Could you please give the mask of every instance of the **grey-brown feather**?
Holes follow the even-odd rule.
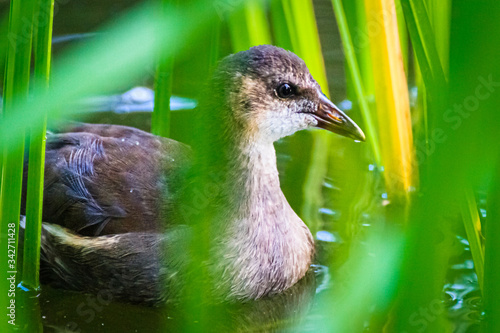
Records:
[[[55,287],[98,294],[108,300],[133,302],[153,306],[160,305],[169,302],[177,301],[183,289],[185,269],[189,261],[188,251],[184,245],[189,237],[189,229],[180,227],[171,230],[167,233],[128,233],[95,237],[79,236],[62,227],[51,224],[44,224],[42,230],[41,267],[40,274],[42,281]]]
[[[226,300],[248,300],[279,293],[293,285],[307,273],[314,254],[314,243],[310,231],[289,205],[280,188],[273,141],[316,124],[314,117],[308,117],[297,110],[311,112],[317,108],[318,86],[302,60],[292,53],[272,46],[260,46],[225,58],[217,68],[209,85],[210,93],[199,116],[210,145],[217,148],[205,152],[195,145],[196,159],[191,169],[190,150],[182,144],[127,127],[108,125],[76,125],[61,133],[49,137],[47,147],[44,219],[86,235],[121,234],[86,238],[56,227],[44,227],[44,262],[51,282],[67,288],[96,292],[109,278],[124,282],[116,291],[118,298],[136,302],[142,298],[148,303],[157,291],[163,301],[173,290],[158,291],[156,287],[149,287],[148,281],[159,281],[175,271],[178,265],[166,266],[166,274],[161,274],[164,261],[159,259],[160,248],[177,246],[164,231],[167,225],[179,222],[190,222],[180,211],[186,195],[186,170],[194,170],[209,175],[217,175],[217,191],[207,199],[215,213],[211,216],[210,259],[205,263],[214,281],[213,292],[215,297]],[[276,97],[275,88],[280,81],[292,82],[301,87],[300,98],[284,100]],[[113,266],[133,268],[122,277],[112,270]],[[141,262],[146,264],[141,273]]]
[[[184,175],[189,166],[191,152],[187,146],[170,139],[158,137],[140,130],[122,126],[77,124],[77,126],[66,128],[67,132],[59,134],[50,134],[47,138],[43,220],[59,224],[81,234],[90,236],[130,232],[161,231],[172,216],[171,211],[178,191],[182,186]]]

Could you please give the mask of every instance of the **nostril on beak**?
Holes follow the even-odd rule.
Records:
[[[325,114],[326,117],[340,124],[341,124],[345,121],[344,120],[341,116],[336,114],[337,113],[332,112],[332,109],[327,106],[329,105],[324,104],[320,104],[319,107],[320,111]]]
[[[325,96],[320,94],[320,103],[315,115],[318,122],[317,126],[347,137],[354,138],[352,139],[363,141],[365,140],[365,135],[355,122],[351,119]]]
[[[333,113],[329,112],[327,112],[327,116],[334,120],[335,121],[340,122],[338,123],[343,123],[343,119],[334,115]]]

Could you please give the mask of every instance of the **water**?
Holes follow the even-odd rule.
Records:
[[[152,308],[106,301],[105,296],[85,295],[44,286],[38,298],[40,312],[38,320],[43,326],[43,332],[165,332],[176,331],[185,325],[185,321],[190,320],[195,324],[198,318],[192,313],[187,315],[178,308],[172,306],[164,308]],[[316,323],[325,319],[325,311],[314,311],[315,300],[328,292],[335,280],[335,268],[319,265],[314,268],[314,279],[308,278],[283,295],[246,305],[225,315],[225,320],[215,320],[209,327],[218,332],[252,331],[256,330],[271,331],[288,329],[298,326],[305,332],[317,332]],[[448,319],[453,326],[456,333],[478,332],[481,316],[481,299],[469,249],[466,241],[457,235],[456,242],[457,253],[452,259],[443,293],[443,301],[432,305],[414,319],[416,324],[424,326],[426,320],[431,320],[446,311]],[[317,240],[318,262],[328,262],[342,244],[341,240],[335,237],[331,231],[320,231],[323,240]],[[367,331],[371,331],[367,322]]]
[[[43,326],[43,332],[163,332],[177,331],[185,325],[185,321],[190,320],[196,325],[196,313],[187,315],[175,307],[153,308],[110,302],[101,295],[85,295],[68,291],[54,289],[44,285],[36,303],[31,304],[33,312],[37,313],[33,320]],[[234,309],[226,315],[230,320],[219,321],[215,319],[211,327],[216,332],[256,331],[280,331],[299,326],[303,332],[317,332],[316,323],[325,319],[325,311],[313,311],[315,300],[328,292],[335,280],[335,270],[324,266],[315,266],[315,279],[308,278],[283,295]],[[418,325],[425,325],[426,318],[434,318],[446,311],[456,333],[478,332],[481,315],[481,299],[468,247],[463,238],[456,236],[457,253],[451,261],[447,280],[443,292],[443,301],[426,309],[415,320]],[[328,257],[341,245],[340,239],[332,240],[327,237],[327,241],[317,240],[319,261],[328,261]],[[367,323],[367,331],[371,330]]]
[[[87,295],[44,286],[37,297],[18,291],[28,315],[22,322],[30,325],[29,331],[62,332],[151,332],[179,331],[187,326],[217,332],[298,330],[305,332],[318,332],[318,323],[328,319],[328,312],[318,307],[318,300],[327,295],[336,282],[336,272],[343,267],[349,253],[349,245],[358,234],[366,233],[391,202],[384,190],[381,176],[383,169],[367,161],[362,163],[363,146],[334,136],[329,156],[334,162],[328,164],[327,171],[323,178],[321,189],[322,203],[318,205],[315,215],[319,221],[312,227],[317,246],[317,260],[309,275],[295,286],[281,295],[229,308],[215,307],[210,310],[217,314],[206,324],[196,310],[186,311],[180,307],[171,305],[160,308],[152,308],[110,301],[105,294]],[[425,331],[426,324],[445,312],[455,333],[477,332],[482,316],[481,297],[468,243],[463,234],[457,234],[451,246],[453,250],[443,291],[443,299],[435,302],[425,309],[420,309],[412,319],[416,328]],[[306,200],[302,190],[309,166],[308,153],[304,148],[312,144],[314,133],[305,131],[277,143],[276,147],[283,190],[295,210],[300,212]],[[98,112],[89,120],[114,123],[119,114]],[[174,113],[172,120],[180,123],[187,113]],[[365,322],[365,332],[377,332],[370,322]],[[133,123],[138,115],[132,112],[129,119]],[[355,171],[345,171],[353,168],[351,161],[357,160]],[[140,117],[148,117],[148,113],[140,112]],[[141,122],[147,125],[147,118]],[[353,198],[357,199],[346,205]]]

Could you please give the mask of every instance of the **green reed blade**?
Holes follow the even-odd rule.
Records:
[[[0,235],[0,252],[3,257],[0,261],[0,271],[3,277],[13,276],[15,286],[15,273],[17,269],[17,248],[22,186],[24,150],[24,126],[20,124],[15,129],[21,138],[14,143],[6,144],[5,131],[2,136],[3,148],[3,168],[0,192]],[[26,25],[24,21],[30,22],[33,15],[34,1],[12,1],[8,36],[9,42],[6,71],[4,82],[3,118],[17,116],[17,111],[14,107],[14,99],[21,99],[26,100],[28,95],[30,67],[32,30],[30,24]],[[0,283],[0,307],[6,310],[15,300],[15,296],[10,296],[11,282],[4,277]],[[13,327],[4,315],[4,319],[0,323],[0,331],[5,332],[10,331]]]
[[[94,39],[69,51],[53,62],[50,85],[47,92],[39,82],[33,86],[33,96],[30,100],[16,99],[9,108],[15,108],[16,114],[6,112],[0,123],[0,132],[7,143],[5,147],[7,158],[22,156],[22,150],[19,154],[14,149],[23,145],[24,134],[17,130],[22,126],[40,126],[45,121],[45,116],[39,112],[40,109],[47,110],[49,117],[68,115],[74,110],[73,105],[74,101],[93,94],[102,93],[126,82],[131,82],[141,76],[153,60],[154,56],[164,48],[164,55],[171,56],[182,51],[188,52],[199,49],[193,47],[191,42],[195,36],[204,33],[211,22],[218,17],[213,14],[207,15],[207,8],[211,8],[211,2],[198,2],[179,8],[170,8],[163,17],[157,17],[157,7],[146,4],[126,14],[112,26],[102,29],[103,33]],[[19,222],[19,207],[4,205],[3,215],[15,216],[15,220]],[[4,179],[18,179],[16,198],[20,196],[21,172],[17,178],[4,171]],[[5,279],[2,283],[2,302],[7,308],[7,282]],[[13,186],[2,191],[2,200],[12,197]],[[22,170],[22,158],[18,164],[3,170]],[[0,260],[4,269],[8,261]],[[3,326],[6,321],[2,321],[0,331],[4,332]],[[190,327],[201,327],[191,323]],[[2,217],[2,224],[8,222]],[[7,253],[6,246],[2,253]]]
[[[30,127],[30,136],[29,165],[28,177],[26,209],[26,226],[24,246],[23,275],[23,284],[27,287],[33,289],[39,289],[39,271],[40,245],[43,199],[45,155],[46,120],[37,126]],[[41,86],[48,88],[50,73],[54,0],[37,0],[34,18],[35,22],[35,27],[33,44],[34,52],[34,81]],[[41,109],[39,112],[46,114],[46,110]]]
[[[0,68],[5,68],[5,61],[7,53],[6,51],[8,46],[8,39],[9,17],[10,11],[0,16]],[[3,151],[2,144],[2,140],[0,140],[0,189],[2,181],[3,159],[3,155],[1,152]],[[2,115],[3,109],[2,105],[0,105],[0,120],[3,116]],[[1,213],[1,205],[0,207],[0,215]]]
[[[283,6],[283,2],[280,0],[271,0],[270,3],[270,13],[272,25],[273,33],[273,39],[276,45],[285,49],[290,50],[293,48],[285,15]]]
[[[322,315],[309,324],[318,332],[364,332],[367,323],[376,311],[383,311],[390,306],[391,302],[395,295],[399,273],[398,268],[401,263],[401,258],[400,254],[404,245],[404,240],[401,233],[392,226],[384,229],[381,224],[374,224],[374,228],[352,245],[351,251],[348,260],[332,275],[333,281],[332,286],[321,295],[315,299],[312,312],[318,311]],[[306,331],[312,331],[310,327]]]
[[[315,15],[312,0],[306,0],[292,1],[286,0],[282,0],[282,6],[284,15],[288,29],[293,52],[303,59],[311,73],[321,87],[323,92],[329,97],[329,90]],[[328,160],[327,152],[332,140],[332,136],[328,133],[324,132],[312,132],[313,139],[313,143],[311,155],[311,162],[307,172],[303,187],[304,199],[300,214],[314,233],[323,224],[318,213],[323,203],[323,197],[321,192],[321,188],[327,171],[326,167]]]
[[[170,133],[170,99],[172,91],[173,57],[162,59],[158,62],[155,79],[155,96],[154,109],[151,121],[151,131],[153,134],[165,137],[169,137]]]
[[[452,180],[462,186],[461,191],[457,193],[463,196],[463,189],[471,188],[486,193],[487,213],[484,223],[485,250],[483,293],[482,301],[484,313],[478,323],[481,327],[481,332],[500,332],[500,251],[500,213],[499,209],[500,195],[500,142],[498,138],[498,124],[500,124],[500,114],[497,110],[500,106],[500,67],[495,65],[500,55],[500,33],[498,29],[498,17],[500,17],[500,2],[495,0],[483,1],[453,1],[451,17],[449,70],[450,94],[448,108],[444,109],[440,116],[445,128],[449,128],[449,135],[456,141],[449,145],[449,151],[446,157],[453,162],[451,169],[441,165],[447,176],[449,171],[458,168],[464,171]],[[458,197],[456,202],[460,202]]]
[[[400,0],[404,15],[407,24],[410,37],[424,81],[427,87],[431,87],[435,85],[442,88],[446,82],[439,55],[434,34],[423,0]]]
[[[8,143],[16,142],[25,136],[16,130],[21,125],[35,125],[43,122],[44,116],[36,112],[42,107],[48,110],[48,117],[66,116],[75,112],[74,101],[87,96],[101,93],[117,86],[122,86],[124,82],[131,82],[141,76],[154,59],[154,55],[164,47],[166,56],[170,56],[181,50],[189,50],[189,43],[195,34],[203,30],[214,17],[205,15],[206,4],[197,2],[196,4],[179,9],[171,8],[161,20],[157,19],[157,7],[150,4],[143,5],[125,15],[112,26],[101,29],[102,33],[91,41],[78,46],[58,57],[57,61],[53,62],[51,72],[51,84],[47,93],[39,86],[33,86],[33,98],[26,102],[17,101],[16,105],[17,115],[6,115],[0,125],[0,130],[4,135]],[[188,27],[185,22],[188,15],[198,24]],[[120,57],[115,56],[120,53]]]
[[[282,0],[285,17],[291,40],[294,53],[303,59],[313,76],[319,84],[325,94],[329,95],[328,83],[326,78],[326,74],[319,37],[312,1],[308,0],[291,1],[287,0]]]
[[[417,232],[412,233],[412,256],[405,259],[408,263],[404,281],[408,285],[399,292],[403,311],[399,315],[401,323],[398,331],[444,331],[435,321],[426,321],[420,326],[411,326],[411,319],[415,312],[441,301],[443,282],[450,257],[444,256],[437,244],[428,240],[437,234],[446,236],[442,243],[450,240],[450,236],[443,232],[455,221],[449,217],[460,213],[457,203],[463,202],[463,188],[490,188],[493,179],[498,182],[498,156],[499,146],[497,125],[500,120],[499,113],[495,112],[500,104],[500,96],[498,92],[500,73],[498,66],[490,66],[497,61],[500,51],[499,44],[500,35],[495,28],[500,11],[499,1],[467,2],[455,1],[451,17],[449,93],[446,88],[436,89],[442,79],[431,78],[439,83],[425,81],[426,88],[431,98],[444,98],[447,103],[431,103],[428,116],[436,119],[429,127],[431,149],[420,157],[422,165],[428,164],[428,171],[422,178],[426,204],[416,213],[421,216],[411,224],[422,224]],[[479,324],[486,326],[484,332],[496,332],[500,330],[500,303],[498,299],[499,290],[500,264],[499,258],[500,248],[497,207],[499,198],[497,186],[488,199],[488,215],[486,223],[486,239],[484,273],[484,288],[485,320]],[[422,34],[415,43],[426,43],[427,34]],[[442,312],[439,317],[442,321],[447,312]],[[413,43],[415,38],[410,29],[410,36]]]
[[[449,25],[449,11],[444,10],[448,6],[445,1],[440,5],[436,5],[432,1],[428,3],[430,10],[435,6],[443,10],[437,11],[433,10],[432,16],[434,27],[439,29],[440,34],[436,35],[431,23],[424,1],[426,0],[399,0],[407,26],[414,52],[418,65],[418,72],[422,79],[424,85],[419,85],[419,94],[425,94],[425,104],[422,110],[425,124],[425,131],[426,153],[428,153],[429,134],[429,130],[438,114],[431,113],[433,109],[438,110],[444,107],[445,94],[447,81],[444,72],[442,64],[447,63],[448,56],[447,52],[449,41],[446,35],[450,30],[444,26]],[[420,172],[427,172],[425,169]]]
[[[355,2],[354,8],[357,25],[353,26],[349,23],[349,17],[346,16],[349,28],[350,36],[353,36],[353,29],[358,30],[354,32],[357,36],[355,35],[354,43],[355,51],[358,57],[359,70],[361,74],[362,81],[362,85],[366,97],[374,99],[375,93],[375,85],[373,75],[372,76],[373,68],[370,50],[367,13],[366,12],[364,2]],[[346,5],[347,2],[343,2],[344,6]],[[352,73],[348,74],[352,77]],[[346,12],[345,7],[344,8],[344,12]]]
[[[151,131],[153,134],[165,137],[169,137],[170,133],[170,121],[171,117],[170,100],[172,93],[172,84],[174,59],[160,54],[158,58],[156,71],[154,88],[155,92],[154,96],[154,109],[151,121]],[[162,1],[162,10],[165,10],[166,6],[172,1],[166,0]]]
[[[217,63],[220,59],[220,51],[219,53],[221,34],[221,20],[217,19],[216,18],[211,26],[210,33],[211,37],[210,50],[209,65],[210,69],[216,68],[215,67]],[[210,72],[211,74],[211,69]]]
[[[472,189],[465,190],[464,200],[460,204],[463,222],[464,224],[471,252],[478,281],[481,291],[483,291],[484,271],[484,252],[482,242],[481,227],[481,223],[475,198]]]
[[[438,1],[430,0],[426,0],[426,6],[430,22],[435,35],[437,51],[440,59],[444,74],[447,78],[448,75],[449,63],[450,29],[450,20],[452,0],[442,0]]]
[[[243,5],[229,13],[228,18],[229,30],[231,38],[232,47],[235,52],[243,51],[253,46],[265,44],[271,44],[271,39],[269,25],[266,16],[265,0],[251,0],[243,3]]]
[[[405,250],[405,261],[402,270],[398,301],[393,312],[395,331],[437,330],[449,331],[449,325],[443,313],[433,313],[435,320],[431,321],[425,320],[421,321],[419,315],[414,314],[420,309],[427,310],[436,304],[440,304],[443,285],[451,252],[451,245],[453,238],[451,227],[455,221],[447,221],[442,209],[437,203],[441,205],[452,200],[452,193],[445,192],[443,186],[444,179],[452,178],[451,173],[444,177],[439,177],[438,170],[445,168],[449,161],[443,162],[443,157],[446,152],[447,146],[435,144],[432,157],[427,149],[419,153],[415,165],[419,169],[421,189],[429,189],[420,196],[415,198],[410,211],[407,246]],[[401,5],[411,41],[423,79],[425,91],[419,91],[419,94],[428,100],[423,111],[425,120],[427,117],[425,112],[429,112],[430,117],[438,118],[440,110],[444,109],[447,96],[447,88],[439,57],[436,48],[436,43],[423,1],[401,0]],[[425,121],[425,126],[429,128],[424,134],[430,134],[447,129],[438,126],[441,120],[436,123]],[[445,241],[439,242],[433,242],[430,238],[435,237],[436,233],[442,234]],[[447,191],[456,192],[455,188]]]
[[[482,328],[481,332],[485,333],[496,332],[500,331],[500,299],[498,296],[500,293],[500,211],[498,204],[500,201],[500,178],[498,174],[498,169],[500,166],[497,162],[497,171],[492,184],[490,188],[488,200],[489,200],[485,234],[485,268],[483,296],[484,310],[486,314],[485,319],[482,323]]]
[[[362,77],[354,49],[354,45],[352,41],[349,29],[341,0],[332,0],[332,2],[340,34],[343,44],[345,56],[348,66],[357,100],[359,103],[361,112],[364,120],[367,140],[369,143],[373,153],[375,161],[378,165],[381,165],[381,155],[378,136],[376,128],[376,124],[369,106],[364,90]]]

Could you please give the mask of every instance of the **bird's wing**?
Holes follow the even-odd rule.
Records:
[[[47,139],[44,205],[44,220],[64,226],[81,234],[88,235],[161,230],[171,203],[174,199],[176,192],[189,159],[189,148],[175,141],[157,137],[145,132],[121,126],[106,125],[86,126],[87,131],[65,133],[49,135]]]

